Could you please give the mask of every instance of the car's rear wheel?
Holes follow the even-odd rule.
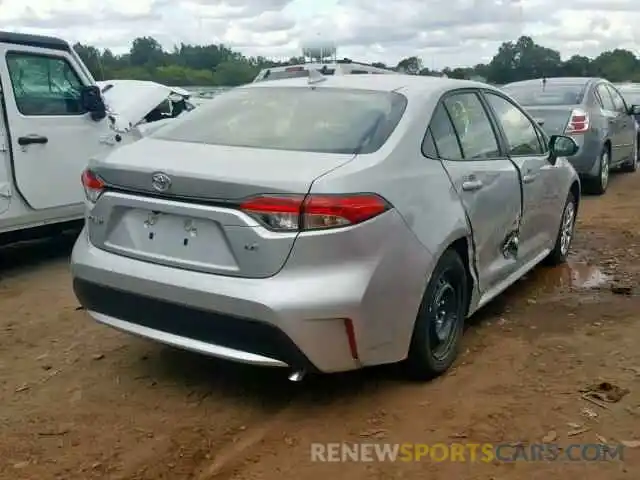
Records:
[[[633,172],[637,171],[638,165],[639,156],[638,155],[638,151],[640,147],[640,139],[636,138],[633,155],[631,160],[626,163],[622,165],[621,170],[624,172]]]
[[[577,208],[577,203],[574,194],[570,192],[568,196],[563,210],[562,217],[554,248],[547,257],[545,263],[552,265],[558,265],[563,263],[567,260],[574,234]]]
[[[610,163],[610,148],[605,144],[600,154],[598,161],[598,175],[590,180],[587,184],[591,193],[598,195],[603,195],[606,191],[609,183]]]
[[[450,249],[445,252],[436,265],[424,295],[416,320],[406,365],[409,375],[416,380],[429,380],[446,372],[457,358],[461,342],[468,303],[469,289],[466,268],[461,258],[454,250]]]

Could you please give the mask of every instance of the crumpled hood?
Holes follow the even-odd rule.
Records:
[[[170,87],[151,81],[129,80],[111,80],[95,82],[100,88],[110,114],[116,118],[116,128],[120,130],[128,130],[143,121],[144,117],[164,101],[175,95],[182,97],[188,97],[190,93],[183,89]]]

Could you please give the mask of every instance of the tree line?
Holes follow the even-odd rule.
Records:
[[[222,44],[200,45],[181,44],[166,52],[154,37],[140,37],[133,40],[129,52],[118,55],[107,49],[76,43],[74,48],[97,80],[120,79],[150,80],[169,85],[180,86],[236,86],[250,82],[262,68],[303,63],[304,59],[296,56],[284,62],[275,62],[264,57],[249,57]],[[416,75],[445,75],[451,78],[478,79],[496,84],[501,84],[533,78],[561,76],[599,76],[614,82],[640,81],[640,61],[633,51],[618,49],[603,52],[595,58],[577,55],[563,61],[559,52],[538,44],[529,36],[522,36],[517,40],[503,43],[489,63],[465,68],[448,68],[438,71],[425,68],[421,59],[415,56],[404,58],[396,65],[388,65],[378,62],[372,65]]]

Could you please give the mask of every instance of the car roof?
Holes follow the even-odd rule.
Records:
[[[70,47],[69,43],[62,39],[57,37],[20,33],[5,31],[0,31],[0,43],[3,43],[34,47],[39,48],[46,48],[54,50],[70,51]]]
[[[385,92],[400,91],[404,94],[421,96],[461,88],[483,88],[500,92],[497,88],[484,83],[466,80],[462,80],[440,77],[421,76],[400,74],[396,75],[360,75],[326,76],[321,82],[310,84],[308,78],[281,79],[247,84],[238,88],[270,88],[293,87],[306,87],[313,86],[325,88],[355,89],[381,91]]]

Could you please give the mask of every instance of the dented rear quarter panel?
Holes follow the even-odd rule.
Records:
[[[472,246],[471,231],[463,205],[441,162],[427,158],[422,153],[421,145],[434,109],[441,96],[432,92],[424,96],[412,95],[404,116],[389,139],[381,149],[373,154],[359,155],[348,163],[316,179],[311,188],[310,193],[371,192],[383,196],[401,215],[407,228],[411,231],[424,249],[428,262],[416,262],[415,268],[422,270],[406,273],[418,278],[424,290],[429,280],[431,270],[444,251],[455,241],[465,237]],[[472,259],[470,270],[475,277],[475,266]],[[477,298],[475,290],[472,302]],[[474,259],[471,251],[468,258]]]

